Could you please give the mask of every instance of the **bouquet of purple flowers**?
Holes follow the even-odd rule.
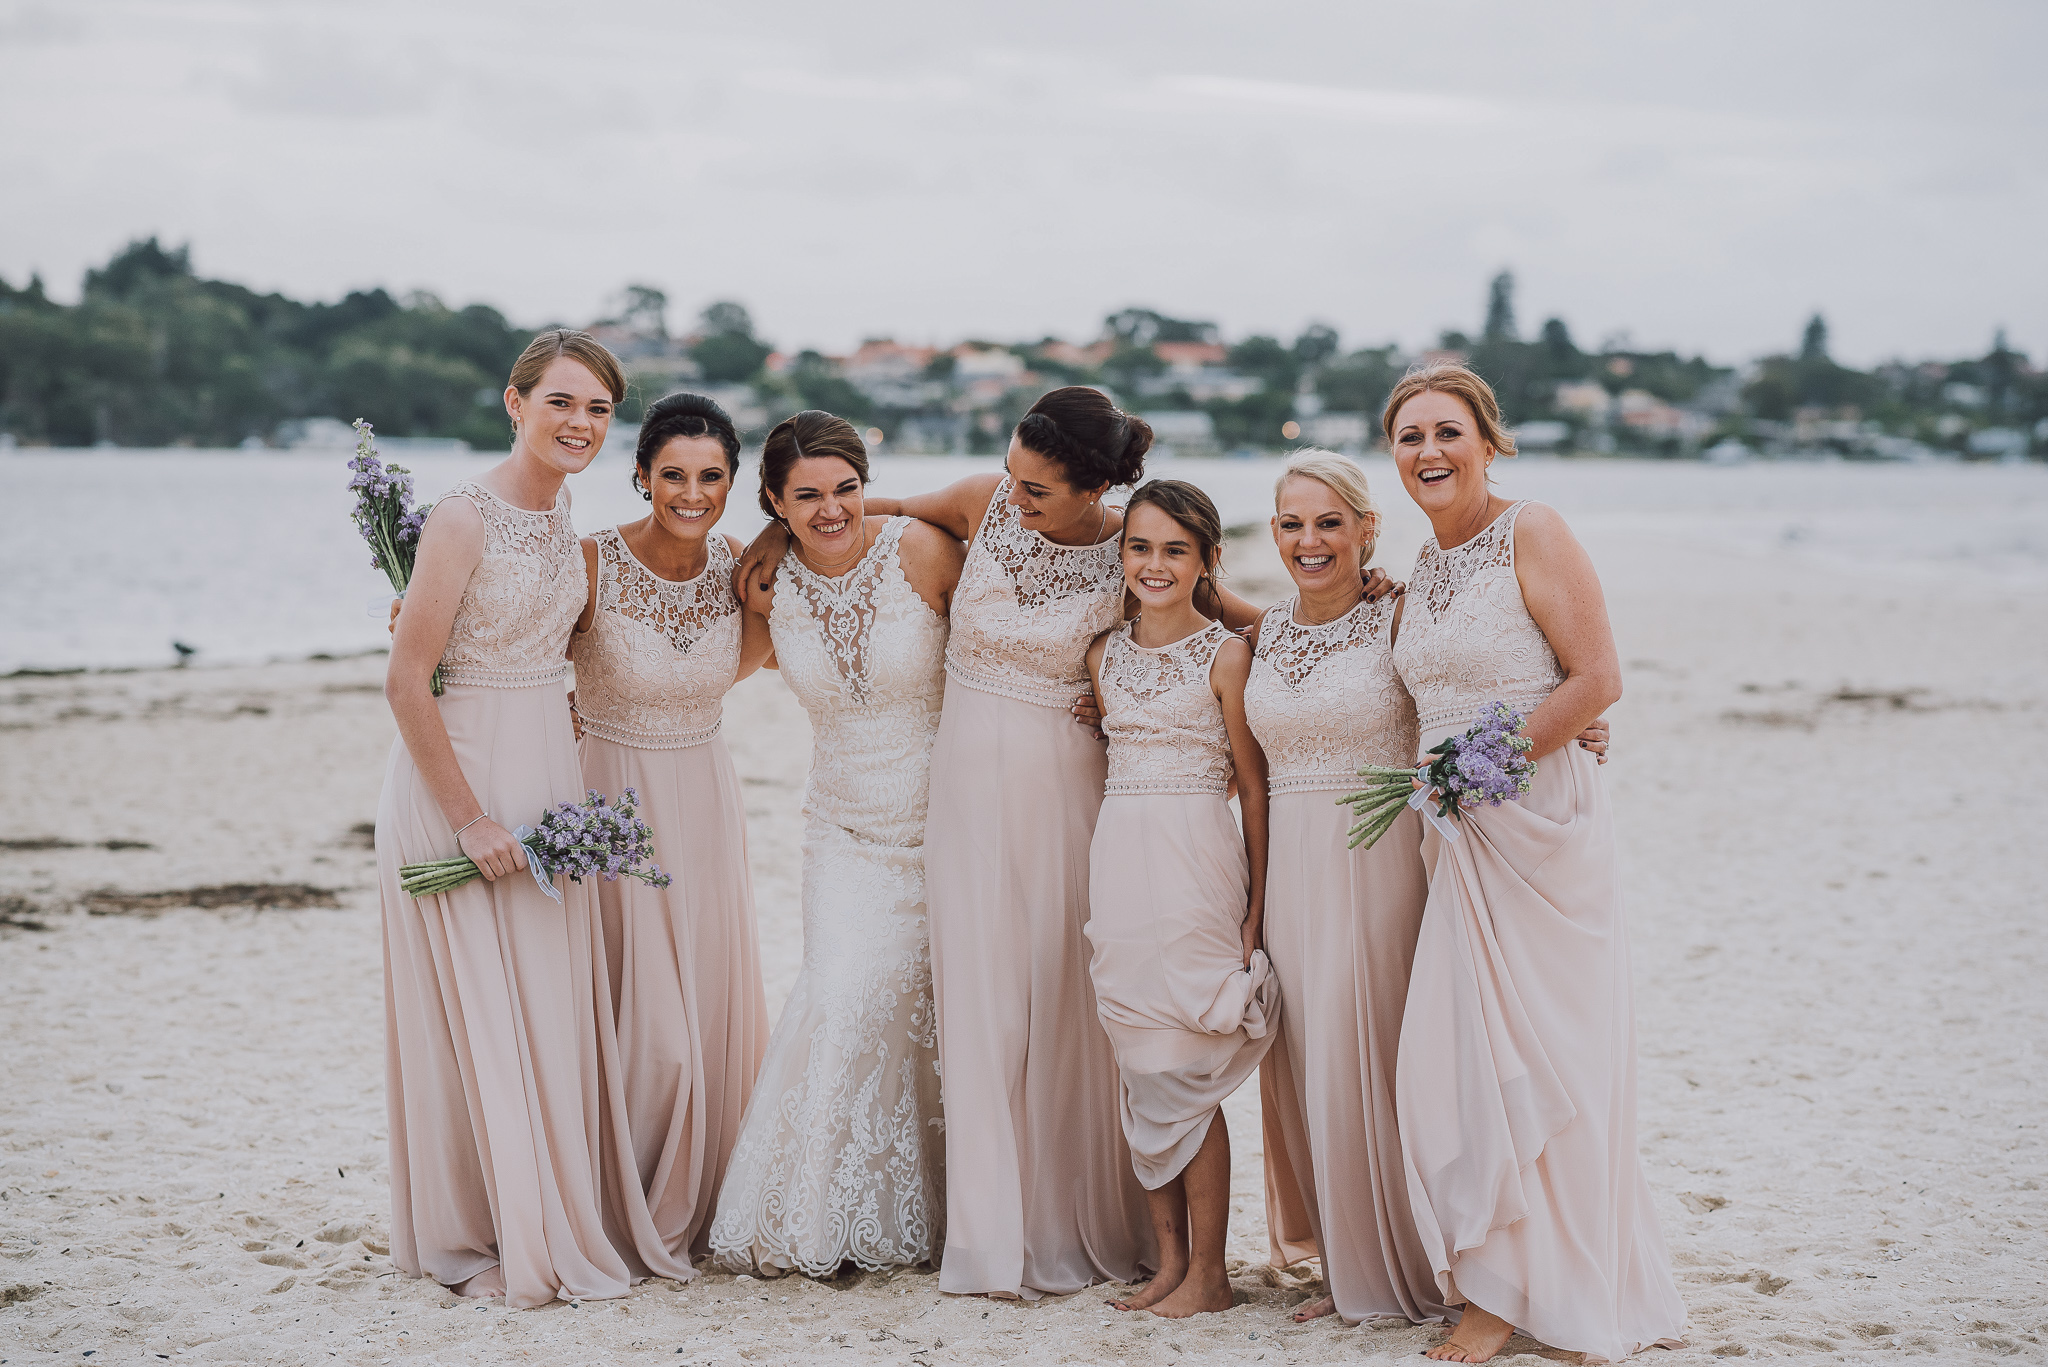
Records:
[[[584,804],[559,803],[540,818],[538,829],[522,825],[512,833],[527,850],[529,870],[540,889],[559,904],[562,899],[552,880],[556,874],[565,873],[576,883],[591,875],[613,882],[623,875],[643,880],[656,888],[667,888],[673,880],[653,862],[651,830],[636,815],[638,794],[629,786],[614,806],[597,790],[588,790]],[[417,898],[444,893],[482,876],[476,864],[466,856],[452,859],[405,865],[399,869],[402,889]]]
[[[384,466],[375,451],[372,424],[359,418],[353,425],[359,436],[355,455],[348,464],[352,474],[348,487],[357,495],[352,517],[372,551],[372,567],[384,571],[396,595],[403,597],[414,567],[421,531],[432,504],[412,508],[413,486],[409,470],[397,465]],[[429,684],[434,697],[444,693],[438,666]]]
[[[1496,807],[1529,791],[1537,765],[1526,754],[1533,742],[1521,732],[1524,717],[1504,702],[1494,701],[1463,734],[1447,738],[1426,753],[1436,757],[1413,769],[1366,765],[1358,771],[1369,783],[1364,790],[1338,799],[1339,804],[1352,806],[1359,818],[1349,831],[1348,848],[1374,844],[1407,808],[1419,809],[1446,840],[1455,840],[1459,834],[1449,818],[1460,818],[1464,807],[1482,803]],[[1438,800],[1435,812],[1428,809],[1432,791]]]

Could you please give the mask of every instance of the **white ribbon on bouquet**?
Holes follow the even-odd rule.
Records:
[[[552,882],[552,875],[529,845],[526,849],[528,869],[540,890],[559,905],[564,903],[562,895]],[[536,834],[533,827],[522,825],[513,832],[515,838],[524,845],[528,838]]]
[[[1426,821],[1447,841],[1456,841],[1460,836],[1454,822],[1442,816],[1430,802],[1432,791],[1429,776],[1430,764],[1425,763],[1417,768],[1417,780],[1422,786],[1415,790],[1407,805],[1412,809],[1420,811]]]

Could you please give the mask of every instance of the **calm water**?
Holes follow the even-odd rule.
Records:
[[[382,621],[366,614],[366,602],[386,588],[348,518],[346,452],[278,454],[183,451],[37,451],[0,454],[0,674],[23,668],[156,665],[173,660],[172,640],[193,646],[202,665],[374,649],[386,640]],[[1525,459],[1498,467],[1503,493],[1550,501],[1594,542],[1601,530],[1654,533],[1738,551],[1925,579],[2048,585],[2048,467],[1759,464],[1725,467],[1686,463]],[[1148,473],[1192,480],[1210,492],[1229,523],[1263,522],[1270,512],[1272,462],[1159,460]],[[571,483],[578,525],[586,530],[638,517],[644,506],[629,488],[630,453],[614,446]],[[1428,529],[1403,494],[1389,462],[1367,464],[1388,518],[1380,562],[1401,573]],[[997,465],[993,458],[881,457],[875,492],[899,496]],[[406,457],[426,498],[490,466],[496,455]],[[761,525],[745,471],[722,529],[746,539]]]

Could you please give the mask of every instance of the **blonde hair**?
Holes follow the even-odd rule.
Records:
[[[1377,505],[1370,492],[1365,472],[1357,462],[1337,452],[1318,447],[1305,447],[1297,450],[1286,462],[1274,486],[1276,504],[1288,481],[1297,477],[1312,479],[1324,484],[1368,526],[1369,534],[1362,545],[1359,564],[1362,570],[1374,556],[1381,519]]]
[[[627,385],[618,362],[611,352],[588,332],[568,328],[553,328],[537,334],[523,351],[511,370],[509,384],[523,399],[529,397],[551,363],[559,357],[566,356],[584,365],[609,392],[614,403],[625,399]]]
[[[1497,397],[1488,382],[1462,364],[1436,363],[1412,369],[1393,387],[1383,413],[1382,428],[1390,447],[1394,444],[1395,421],[1400,408],[1409,400],[1424,392],[1440,392],[1458,398],[1472,414],[1480,438],[1500,456],[1513,457],[1516,453],[1515,441],[1504,425]]]

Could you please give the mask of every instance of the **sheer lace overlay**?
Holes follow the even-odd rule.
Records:
[[[943,1246],[943,1142],[922,849],[931,753],[943,698],[946,625],[906,580],[896,551],[906,519],[893,519],[863,560],[839,580],[825,580],[788,557],[780,568],[770,621],[780,671],[813,722],[814,749],[804,802],[803,969],[772,1037],[709,1233],[712,1253],[727,1267],[829,1275],[845,1260],[870,1269],[930,1260]]]
[[[1393,667],[1390,639],[1395,600],[1361,601],[1348,613],[1326,624],[1305,624],[1295,621],[1296,600],[1291,598],[1266,611],[1245,693],[1247,719],[1267,755],[1270,793],[1356,789],[1360,765],[1406,765],[1415,762],[1418,735],[1415,708]]]
[[[1225,794],[1232,771],[1230,748],[1222,710],[1210,686],[1210,671],[1216,654],[1231,633],[1219,622],[1158,650],[1138,646],[1132,639],[1133,624],[1126,624],[1109,636],[1099,671],[1104,732],[1108,740],[1107,796],[1148,793]]]
[[[1087,686],[1086,650],[1095,637],[1121,621],[1125,594],[1118,539],[1082,546],[1061,546],[1023,525],[1018,509],[1007,501],[1013,484],[1006,476],[996,489],[968,555],[954,597],[946,666],[950,676],[976,689],[1040,705],[1066,709]]]
[[[1420,730],[1467,725],[1490,701],[1501,700],[1525,713],[1546,699],[1565,677],[1552,648],[1526,608],[1515,569],[1514,527],[1527,500],[1513,504],[1482,532],[1448,552],[1432,538],[1419,550],[1392,658],[1401,680],[1416,702]]]
[[[566,675],[565,647],[588,594],[583,556],[571,519],[566,486],[549,512],[534,512],[517,508],[475,482],[461,481],[441,499],[465,498],[478,510],[486,529],[486,549],[463,591],[440,664],[441,678],[448,684],[509,688],[527,687],[559,681]]]
[[[708,537],[706,569],[690,580],[676,583],[657,576],[634,557],[616,527],[596,534],[598,565],[597,611],[589,631],[571,640],[571,654],[577,669],[576,704],[586,732],[614,742],[642,749],[677,749],[707,742],[720,729],[723,698],[737,675],[742,626],[741,607],[731,585],[733,555],[723,535]]]

